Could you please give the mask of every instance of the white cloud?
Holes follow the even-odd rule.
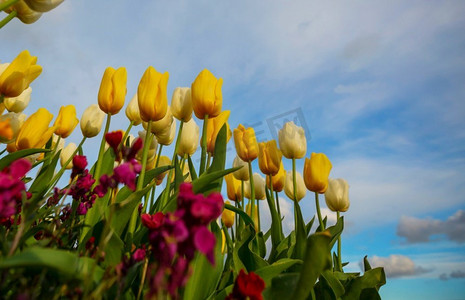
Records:
[[[412,259],[406,256],[402,255],[391,255],[388,257],[384,257],[374,256],[368,259],[372,267],[383,267],[385,272],[386,276],[391,278],[413,276],[422,274],[427,273],[431,271],[420,266],[417,266]],[[360,267],[362,268],[362,263],[360,263]]]
[[[397,227],[397,235],[406,238],[407,243],[419,243],[431,241],[431,237],[435,235],[446,235],[449,240],[461,243],[465,242],[465,210],[458,210],[455,214],[446,219],[445,221],[429,218],[422,219],[408,216],[402,216]]]

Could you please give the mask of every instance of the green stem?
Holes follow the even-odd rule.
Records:
[[[137,183],[137,191],[141,190],[143,186],[146,168],[148,152],[150,146],[152,135],[151,133],[152,121],[148,121],[147,129],[146,134],[144,140],[143,150],[142,159],[142,168]]]
[[[210,166],[212,156],[210,152],[208,152],[207,155],[206,169],[208,169]]]
[[[260,214],[259,201],[259,199],[256,200],[257,206],[257,210],[258,226],[258,232],[262,231],[261,230]]]
[[[251,198],[248,200],[250,200],[251,210],[250,208],[251,216],[252,220],[254,220],[254,216],[255,196],[254,182],[253,180],[252,165],[250,161],[248,163],[249,170],[249,174],[250,192]]]
[[[82,147],[83,143],[85,142],[87,138],[85,137],[83,137],[83,138],[73,153],[68,159],[58,172],[52,179],[50,182],[52,183],[52,184],[47,193],[51,191],[54,188],[58,181],[61,177],[66,169],[66,166],[70,164],[74,157],[77,153],[79,148]]]
[[[278,191],[275,191],[276,200],[278,215],[281,221],[281,216],[280,207],[279,198]]]
[[[129,133],[134,123],[135,122],[131,121],[127,129],[124,134],[121,144],[119,145],[119,149],[121,149],[125,144],[126,146],[126,140],[129,135]]]
[[[8,16],[4,18],[4,19],[0,21],[0,29],[2,28],[8,23],[15,17],[16,17],[17,13],[17,11],[16,10],[12,11],[12,12],[8,14]],[[0,104],[3,100],[3,97],[1,102],[0,100]]]
[[[337,251],[338,261],[339,271],[343,272],[342,271],[342,267],[341,250],[341,235],[339,235],[338,240]],[[338,210],[337,212],[337,219],[338,221],[340,217],[340,213]]]
[[[142,291],[144,286],[146,275],[148,267],[148,258],[145,258],[142,274],[141,282],[140,283],[138,292],[136,300],[139,300],[141,295],[142,295]]]
[[[13,5],[20,0],[9,0],[7,1],[6,1],[2,3],[0,3],[0,11],[2,11],[6,9],[7,8],[8,8]]]
[[[98,184],[101,173],[101,169],[103,161],[103,157],[105,150],[105,142],[106,144],[105,135],[108,133],[111,120],[111,114],[107,114],[107,118],[105,127],[101,142],[97,163],[94,174],[94,179],[96,180],[95,185],[97,185]]]
[[[293,193],[294,201],[297,201],[297,193],[296,176],[296,167],[295,158],[292,158],[293,175]]]
[[[201,160],[200,162],[199,177],[205,170],[206,157],[207,139],[206,135],[207,133],[208,119],[208,115],[205,115],[204,120],[202,132],[201,149]]]
[[[177,154],[177,149],[178,149],[181,138],[181,136],[183,128],[184,122],[182,121],[180,121],[180,125],[178,134],[177,139],[175,145],[174,154],[173,152],[172,162],[174,161],[175,157]]]
[[[156,159],[156,162],[154,168],[157,168],[158,167],[161,154],[163,146],[164,145],[160,144],[159,147]]]
[[[321,230],[322,231],[326,230],[325,229],[322,219],[322,217],[320,209],[319,201],[319,197],[317,192],[315,192],[315,196],[316,208],[318,217]]]

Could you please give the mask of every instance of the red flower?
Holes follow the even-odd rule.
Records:
[[[153,230],[158,228],[162,225],[164,220],[164,216],[162,212],[157,212],[156,214],[152,215],[146,214],[142,214],[141,217],[142,224],[148,228],[149,230]]]
[[[261,277],[256,274],[252,272],[246,274],[243,269],[241,269],[236,279],[232,293],[227,296],[225,300],[263,300],[262,292],[265,288],[265,283]]]
[[[117,131],[109,132],[105,135],[105,140],[114,151],[116,153],[117,153],[117,149],[122,140],[123,136],[123,132],[120,130]]]

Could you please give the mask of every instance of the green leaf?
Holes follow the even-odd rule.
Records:
[[[363,262],[364,260],[364,271],[366,272],[372,269],[372,268],[367,258],[367,256],[365,256]]]
[[[271,283],[272,279],[286,270],[292,266],[296,264],[302,264],[301,260],[285,258],[279,260],[268,266],[266,266],[255,271],[255,273],[261,277],[265,282],[267,287],[271,285]]]
[[[207,173],[209,173],[217,171],[224,170],[225,166],[226,155],[227,133],[227,128],[226,124],[224,124],[218,133],[215,143],[215,147],[213,155],[213,160],[210,166],[207,171]]]
[[[307,235],[310,235],[310,232],[314,222],[315,218],[315,216],[307,223],[306,228]]]
[[[215,245],[215,264],[213,267],[203,254],[197,253],[192,263],[192,267],[193,273],[186,285],[183,300],[197,300],[206,299],[212,296],[214,293],[222,274],[223,266],[223,256],[221,252],[221,243],[222,237],[221,230],[215,221],[211,223],[211,229],[215,236],[217,242]]]
[[[63,250],[47,248],[31,247],[13,256],[0,261],[0,269],[19,268],[44,268],[56,272],[62,276],[68,278],[72,278],[82,280],[89,276],[94,276],[94,280],[103,275],[103,271],[99,266],[95,265],[95,261],[89,258],[80,258],[75,254],[71,252]],[[92,275],[91,273],[92,268],[96,272]]]
[[[307,247],[305,257],[297,286],[294,291],[292,299],[303,300],[307,298],[315,283],[322,272],[327,269],[331,268],[331,257],[329,244],[331,239],[330,234],[327,231],[310,235],[307,241]]]
[[[334,297],[334,299],[339,299],[345,292],[344,286],[341,283],[334,275],[334,273],[330,270],[325,270],[321,273],[320,280],[322,282],[323,282],[326,289],[330,289],[333,293]]]
[[[300,207],[299,203],[296,201],[294,201],[294,210],[296,226],[295,227],[295,235],[296,239],[294,251],[292,257],[292,258],[299,259],[303,259],[305,252],[306,243],[307,237],[305,225]]]
[[[354,279],[350,281],[350,285],[345,287],[347,291],[343,298],[345,300],[355,300],[361,299],[361,295],[364,294],[364,289],[373,289],[377,290],[386,283],[385,272],[384,274],[384,269],[379,267],[380,268],[375,268],[365,272],[363,276]],[[372,291],[367,291],[366,294],[372,294]]]
[[[344,218],[342,215],[337,221],[337,223],[336,224],[326,229],[330,231],[331,237],[330,248],[332,248],[336,242],[339,236],[341,235],[344,228]]]
[[[291,292],[296,289],[297,284],[299,279],[299,273],[284,273],[286,274],[281,274],[274,277],[272,279],[271,287],[267,287],[263,293],[264,299],[293,299],[295,298],[290,298]]]
[[[272,248],[270,254],[270,261],[272,262],[274,261],[274,257],[276,253],[276,249],[279,245],[284,236],[282,230],[282,224],[281,219],[280,219],[274,202],[272,198],[268,189],[265,189],[266,193],[266,198],[270,212],[271,217],[272,221],[270,231],[271,229],[271,236]]]
[[[224,207],[224,208],[232,211],[240,215],[247,225],[251,225],[254,226],[253,220],[250,217],[247,213],[240,209],[236,207],[229,204],[225,204]]]
[[[21,150],[11,153],[0,159],[0,171],[2,170],[16,160],[33,154],[40,153],[50,152],[50,150],[46,149],[23,149],[25,150]]]
[[[188,156],[188,162],[189,170],[191,177],[192,181],[196,180],[198,177],[196,172],[195,169],[194,165],[190,156],[189,154]]]
[[[218,191],[221,186],[216,181],[221,178],[230,173],[235,171],[240,168],[231,168],[229,169],[210,172],[206,172],[199,177],[195,180],[192,181],[193,187],[193,192],[196,193],[206,193],[211,191],[214,190]]]

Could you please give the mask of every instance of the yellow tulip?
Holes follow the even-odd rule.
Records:
[[[193,110],[191,96],[191,89],[187,87],[176,87],[173,93],[171,104],[171,108],[173,116],[180,121],[187,122],[191,119]]]
[[[221,218],[224,224],[227,228],[231,228],[234,224],[235,218],[235,212],[232,211],[224,208]],[[229,201],[225,201],[226,204],[230,204],[230,202]]]
[[[63,138],[67,138],[73,131],[79,122],[78,118],[76,116],[76,110],[74,105],[61,106],[59,113],[54,124],[55,127],[56,125],[55,134]]]
[[[53,9],[63,2],[65,0],[24,0],[31,9],[38,12],[47,12]]]
[[[10,119],[0,120],[0,142],[5,142],[10,141],[13,137],[13,131],[10,124]]]
[[[142,123],[142,118],[141,120],[138,102],[137,93],[136,93],[126,108],[125,112],[128,119],[133,122],[134,125],[136,126]]]
[[[6,97],[16,97],[20,95],[23,91],[29,87],[30,83],[34,80],[40,75],[42,71],[42,67],[36,64],[37,60],[37,57],[31,56],[27,50],[24,50],[13,60],[3,72],[0,76],[0,94]]]
[[[278,134],[279,141],[279,145],[283,155],[289,159],[299,159],[304,157],[307,149],[307,144],[304,129],[296,125],[292,121],[285,124]]]
[[[282,152],[277,148],[277,144],[275,140],[271,140],[271,141],[259,143],[259,153],[258,157],[259,167],[262,172],[267,175],[276,175],[279,170],[282,158]]]
[[[235,147],[238,155],[242,160],[246,162],[250,162],[257,158],[258,154],[258,144],[255,135],[254,129],[250,127],[246,129],[242,124],[239,124],[238,128],[234,129],[234,137]]]
[[[65,163],[70,159],[77,148],[76,144],[74,143],[70,143],[65,147],[63,148],[60,154],[60,162],[61,166],[66,168],[67,169],[72,169],[73,165],[72,161],[71,159],[70,163],[65,166]]]
[[[33,88],[29,87],[23,91],[20,95],[16,97],[6,98],[4,100],[4,104],[6,109],[10,112],[20,113],[21,112],[27,107],[30,101],[32,89]]]
[[[42,13],[38,11],[31,9],[25,1],[21,0],[15,3],[15,4],[4,10],[7,13],[12,13],[10,12],[14,11],[18,12],[16,17],[26,24],[30,24],[35,22],[41,17]]]
[[[16,141],[16,146],[18,150],[33,148],[42,148],[52,136],[52,135],[56,128],[55,126],[49,127],[50,123],[54,116],[45,108],[40,108],[27,119],[21,128],[18,134]]]
[[[330,161],[325,154],[321,153],[311,153],[311,159],[306,158],[304,166],[304,178],[305,184],[308,190],[322,194],[325,193],[328,186],[328,178],[332,165]]]
[[[277,174],[272,176],[272,179],[273,191],[281,192],[283,189],[285,184],[286,172],[283,165],[282,161],[281,161],[279,170]],[[266,180],[268,188],[270,188],[269,179],[267,178]]]
[[[226,182],[227,190],[227,195],[230,200],[235,201],[240,201],[241,199],[241,181],[237,180],[231,173],[228,174],[224,176]]]
[[[350,205],[348,194],[349,186],[346,180],[342,179],[329,179],[328,187],[325,193],[325,200],[327,205],[330,210],[335,211],[344,212],[348,210]]]
[[[159,162],[157,167],[159,167],[171,165],[171,160],[166,156],[160,156]],[[168,174],[169,171],[165,171],[157,176],[156,178],[155,176],[156,185],[160,185],[163,181],[164,177]],[[152,168],[154,168],[156,163],[156,156],[153,161]]]
[[[299,201],[303,198],[305,197],[307,190],[306,190],[304,181],[302,176],[300,172],[296,172],[296,188],[297,186],[296,193],[296,200]],[[293,177],[293,173],[291,172],[287,172],[285,182],[284,190],[286,195],[292,200],[294,200],[294,190]]]
[[[108,114],[115,115],[120,111],[124,104],[125,97],[127,92],[126,86],[127,80],[127,72],[125,68],[121,67],[115,70],[114,68],[108,67],[105,71],[102,79],[98,95],[98,102],[100,109],[104,112]]]
[[[237,154],[233,162],[233,166],[234,168],[238,167],[242,167],[233,173],[233,176],[237,179],[241,181],[245,181],[249,180],[249,168],[248,163],[243,161]]]
[[[200,119],[204,119],[206,114],[210,118],[216,117],[220,114],[222,106],[222,93],[221,89],[223,81],[222,78],[217,79],[209,70],[205,69],[201,71],[194,81],[191,86],[191,93],[192,105],[195,115]]]
[[[186,155],[192,156],[198,148],[199,142],[199,137],[200,131],[199,127],[192,117],[189,121],[184,123],[179,143],[177,149],[177,154],[182,157]]]
[[[83,136],[88,138],[95,137],[100,132],[105,115],[99,108],[97,104],[92,104],[84,111],[80,121],[80,125]]]
[[[207,143],[207,152],[213,154],[214,152],[216,140],[217,137],[219,132],[223,126],[225,124],[226,124],[227,136],[227,142],[228,142],[231,136],[230,130],[227,121],[229,117],[230,113],[230,111],[222,111],[217,117],[211,118],[208,119],[207,131],[206,135]]]
[[[146,122],[151,121],[157,121],[162,119],[166,114],[168,105],[167,102],[167,87],[169,76],[168,71],[163,74],[158,72],[151,66],[146,69],[143,75],[138,86],[138,101],[141,119]]]

